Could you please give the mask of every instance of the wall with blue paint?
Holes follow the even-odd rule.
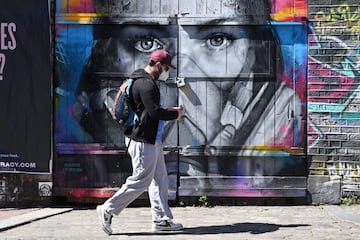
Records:
[[[122,131],[112,120],[109,111],[118,86],[134,69],[145,67],[151,51],[160,48],[169,50],[177,67],[166,84],[161,84],[165,106],[184,104],[187,116],[178,124],[167,124],[164,139],[171,197],[180,196],[304,196],[308,193],[314,203],[339,202],[342,196],[359,195],[360,108],[359,65],[359,7],[357,1],[277,0],[261,1],[239,0],[181,0],[153,1],[128,0],[114,1],[86,0],[55,1],[54,117],[54,196],[79,197],[109,197],[131,173],[130,160],[125,153]],[[39,181],[47,184],[48,178],[29,174],[21,175],[1,174],[2,192],[18,193],[28,183],[32,189],[38,188]],[[182,78],[185,84],[180,87],[175,83]],[[30,198],[38,193],[32,190]],[[10,194],[9,200],[18,198]]]
[[[306,86],[307,48],[306,1],[252,1],[248,0],[226,1],[211,0],[203,1],[154,0],[150,1],[97,1],[56,1],[55,82],[55,137],[54,194],[80,197],[90,193],[94,196],[104,196],[104,188],[118,188],[131,172],[129,160],[124,151],[124,137],[121,130],[111,118],[110,113],[113,100],[119,85],[134,69],[146,67],[151,51],[161,48],[170,52],[177,67],[171,74],[169,82],[160,84],[165,106],[184,105],[186,114],[180,123],[170,122],[165,127],[164,141],[170,182],[170,196],[270,196],[301,197],[306,195],[307,164],[306,159]],[[185,82],[181,85],[175,83],[180,79]]]

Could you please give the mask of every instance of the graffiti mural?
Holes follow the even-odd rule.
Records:
[[[308,86],[309,136],[309,153],[315,156],[323,153],[328,156],[324,168],[314,166],[313,170],[321,174],[341,176],[348,179],[350,183],[343,186],[343,191],[358,189],[355,178],[359,177],[358,164],[353,161],[358,161],[360,149],[358,142],[359,138],[358,131],[360,124],[360,109],[359,105],[360,81],[360,73],[359,69],[360,59],[360,42],[358,37],[360,29],[360,8],[349,1],[342,1],[337,5],[323,6],[316,10],[312,15],[309,38],[309,65]]]
[[[178,71],[173,71],[168,82],[159,84],[162,92],[165,106],[184,105],[185,115],[181,123],[172,122],[166,125],[164,139],[167,166],[171,185],[170,190],[181,195],[273,196],[278,195],[301,196],[306,192],[306,164],[304,156],[305,132],[306,71],[307,57],[306,1],[251,1],[247,0],[167,1],[87,1],[56,1],[56,31],[55,62],[56,124],[55,138],[56,150],[54,192],[58,188],[99,188],[119,186],[131,171],[128,158],[124,152],[125,146],[123,133],[112,119],[110,114],[115,95],[119,86],[135,69],[145,67],[152,51],[163,48],[170,52]],[[110,172],[122,177],[119,181],[110,176]],[[278,187],[286,183],[287,189]]]

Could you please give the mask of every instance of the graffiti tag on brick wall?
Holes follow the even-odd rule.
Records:
[[[322,154],[333,157],[329,158],[324,169],[328,175],[345,177],[352,184],[357,182],[353,179],[360,177],[360,166],[357,162],[360,149],[358,144],[359,134],[358,129],[360,112],[359,105],[360,83],[360,41],[359,37],[360,29],[360,5],[352,5],[348,2],[337,5],[321,5],[319,11],[312,13],[314,17],[313,24],[310,28],[313,33],[309,35],[308,76],[308,100],[309,122],[308,128],[309,138],[309,154]],[[339,160],[344,158],[350,159],[345,161]]]
[[[348,33],[355,34],[360,32],[360,6],[353,7],[348,4],[342,4],[336,7],[333,7],[326,11],[318,11],[315,16],[315,20],[317,21],[316,27],[335,26],[339,27],[341,24],[342,30]],[[324,31],[330,31],[335,29],[328,28]],[[334,31],[338,31],[338,29]]]
[[[341,163],[328,164],[327,167],[328,173],[329,175],[342,176],[360,176],[360,164],[358,163],[343,163],[339,162]]]

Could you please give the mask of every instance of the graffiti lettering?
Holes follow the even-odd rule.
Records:
[[[317,21],[317,27],[326,26],[342,25],[344,28],[344,30],[349,31],[354,34],[360,31],[359,24],[360,26],[360,7],[355,8],[350,6],[347,4],[341,4],[340,6],[332,8],[328,11],[321,11],[317,12],[315,16],[315,20]]]
[[[354,163],[340,163],[336,164],[329,164],[327,167],[327,168],[329,175],[338,176],[359,176],[360,172],[360,164]]]

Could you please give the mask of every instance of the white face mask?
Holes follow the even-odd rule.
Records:
[[[163,71],[160,75],[158,79],[158,80],[162,81],[166,81],[169,77],[169,71]]]

